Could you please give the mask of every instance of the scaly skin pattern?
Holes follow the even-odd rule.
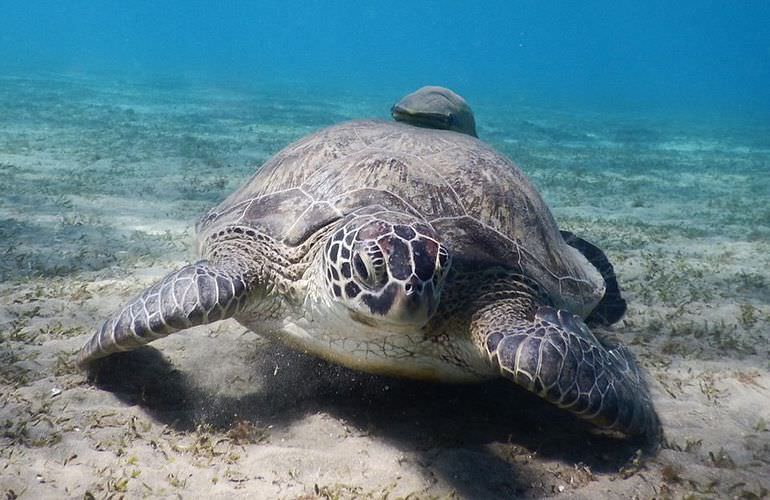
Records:
[[[474,337],[493,365],[497,366],[501,375],[550,402],[569,411],[601,428],[622,433],[629,436],[641,436],[654,440],[660,431],[658,418],[653,407],[646,385],[630,352],[621,346],[606,347],[587,328],[581,318],[568,312],[541,305],[530,305],[530,317],[522,317],[522,299],[503,299],[484,307],[474,315],[471,327]]]
[[[205,260],[182,268],[168,275],[135,298],[109,320],[105,321],[79,353],[77,363],[83,368],[91,361],[117,352],[130,350],[183,329],[232,317],[242,308],[247,297],[247,284],[241,276],[230,274],[212,266]]]
[[[437,240],[437,236],[428,224],[396,212],[381,210],[372,213],[357,214],[328,238],[324,252],[325,282],[335,299],[341,299],[361,313],[357,317],[361,319],[379,315],[385,316],[396,308],[404,310],[404,319],[424,323],[435,313],[444,279],[451,264],[448,252]]]

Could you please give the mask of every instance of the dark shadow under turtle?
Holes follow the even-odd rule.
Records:
[[[245,420],[261,427],[284,429],[306,416],[323,412],[372,437],[390,442],[404,451],[417,454],[421,465],[449,483],[462,498],[481,498],[538,495],[530,469],[518,463],[515,458],[529,454],[559,461],[570,467],[583,464],[596,474],[614,474],[629,464],[648,443],[620,440],[595,433],[591,426],[502,379],[471,385],[432,383],[360,373],[272,343],[262,345],[254,355],[271,363],[244,363],[242,368],[251,376],[270,383],[262,384],[263,390],[236,396],[223,396],[194,382],[190,376],[178,370],[157,350],[149,346],[96,361],[89,368],[89,378],[98,388],[112,392],[124,403],[139,406],[156,420],[179,431],[190,432],[202,424],[224,433]],[[511,456],[508,460],[488,448],[497,443]]]

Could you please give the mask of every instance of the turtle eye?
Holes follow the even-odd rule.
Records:
[[[385,260],[382,252],[376,244],[366,246],[355,252],[352,261],[354,271],[356,275],[362,283],[369,288],[376,288],[385,284],[387,280],[387,272],[385,268]]]
[[[363,281],[366,282],[369,280],[370,276],[369,266],[366,265],[363,259],[359,253],[356,253],[353,259],[353,266],[357,276]]]

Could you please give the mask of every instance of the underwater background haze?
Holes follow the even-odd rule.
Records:
[[[291,82],[343,91],[416,88],[426,83],[446,85],[466,96],[470,101],[535,99],[560,105],[601,107],[617,110],[659,110],[700,113],[719,112],[735,117],[749,116],[766,118],[770,110],[770,3],[761,1],[720,2],[711,0],[672,2],[409,1],[373,2],[341,1],[210,2],[196,1],[69,2],[5,0],[0,18],[0,71],[19,70],[106,74],[125,77],[183,77],[258,84]]]

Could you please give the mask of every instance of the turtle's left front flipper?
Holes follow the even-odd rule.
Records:
[[[77,361],[79,366],[86,367],[91,361],[118,352],[130,350],[184,329],[232,317],[241,307],[247,296],[247,285],[244,277],[217,267],[205,260],[184,267],[168,275],[145,290],[110,319],[104,322],[100,328],[80,350]]]
[[[623,346],[605,346],[591,333],[580,318],[568,312],[544,306],[536,307],[532,318],[510,315],[511,308],[502,300],[483,309],[474,316],[472,327],[474,339],[504,377],[556,405],[569,411],[603,429],[617,431],[629,437],[640,438],[655,446],[660,437],[660,424],[646,385],[631,353]]]

